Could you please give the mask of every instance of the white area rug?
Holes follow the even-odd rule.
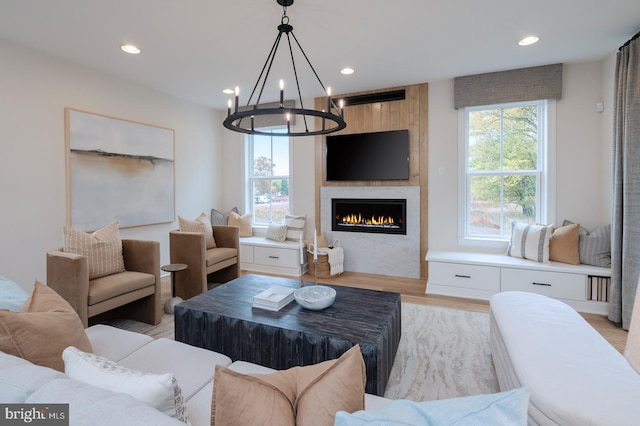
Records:
[[[392,399],[407,399],[418,401],[441,399],[463,396],[498,392],[499,388],[489,349],[489,314],[412,304],[402,303],[402,336],[386,391],[385,396]],[[155,338],[164,337],[174,339],[173,315],[164,314],[161,324],[154,326],[130,320],[110,321],[111,325],[149,335]]]

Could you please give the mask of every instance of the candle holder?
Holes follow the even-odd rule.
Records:
[[[317,260],[315,257],[313,261],[314,267],[314,286],[317,285]]]
[[[304,267],[304,263],[301,263],[300,266],[300,273],[301,271],[300,280],[300,286],[301,288],[305,286],[304,277],[304,272],[305,274]]]

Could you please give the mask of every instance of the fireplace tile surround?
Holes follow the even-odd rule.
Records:
[[[344,271],[367,273],[412,278],[420,278],[420,188],[416,186],[375,186],[357,187],[346,186],[342,187],[324,186],[320,188],[320,232],[325,232],[329,241],[339,240],[345,252],[344,261]],[[332,202],[333,198],[372,199],[406,199],[406,235],[336,231],[332,231]]]

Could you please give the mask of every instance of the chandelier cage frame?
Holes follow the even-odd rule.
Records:
[[[325,87],[293,31],[293,26],[289,24],[289,18],[286,13],[287,7],[293,4],[294,0],[277,0],[277,3],[283,7],[283,13],[280,24],[277,28],[278,33],[244,109],[239,109],[239,87],[235,91],[235,100],[232,111],[231,101],[229,99],[228,114],[223,123],[224,127],[230,130],[247,134],[288,137],[323,135],[339,131],[347,127],[344,118],[344,107],[341,100],[340,109],[331,97],[330,91]],[[260,101],[263,93],[282,38],[284,33],[286,36],[300,107],[285,107],[283,87],[281,83],[279,106],[275,108],[259,108]],[[300,51],[327,97],[327,111],[304,108],[291,38]],[[254,118],[259,116],[270,116],[285,117],[287,124],[287,132],[273,132],[254,128]],[[301,116],[304,124],[304,131],[291,131],[291,120]],[[306,117],[323,119],[320,129],[310,131]],[[254,104],[251,103],[259,87],[260,89]]]

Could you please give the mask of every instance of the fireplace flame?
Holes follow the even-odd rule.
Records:
[[[341,221],[342,224],[357,225],[380,226],[385,226],[394,225],[395,223],[394,219],[390,216],[372,216],[369,218],[364,217],[360,214],[350,214],[343,217]]]

